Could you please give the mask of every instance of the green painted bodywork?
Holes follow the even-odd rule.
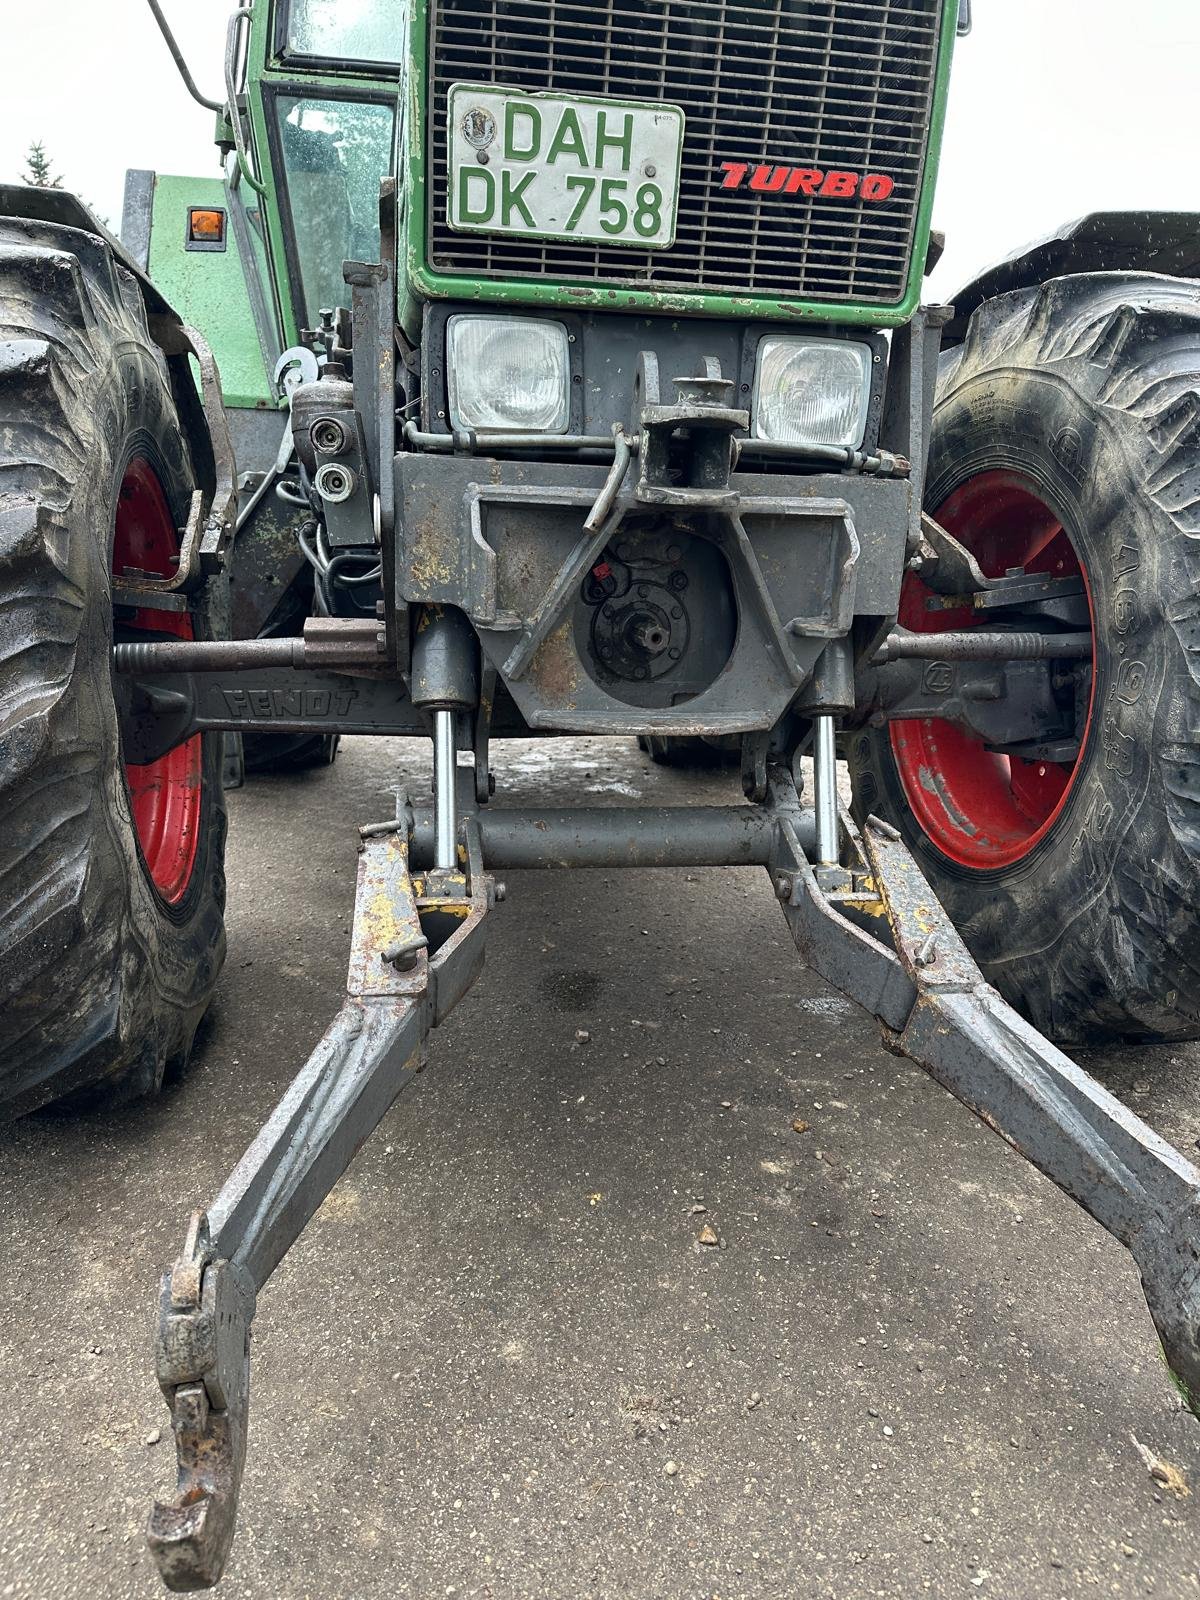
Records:
[[[624,289],[601,283],[593,287],[573,282],[569,286],[541,280],[484,280],[440,274],[427,267],[425,167],[427,0],[413,0],[409,18],[408,71],[404,88],[401,145],[405,161],[406,203],[400,229],[400,251],[403,274],[400,313],[401,325],[411,326],[421,299],[446,298],[487,302],[712,316],[740,320],[814,321],[887,327],[906,323],[919,304],[928,240],[958,11],[958,0],[943,0],[941,33],[927,148],[909,280],[904,298],[899,303],[850,305],[807,300]]]
[[[254,0],[250,28],[247,97],[252,141],[257,160],[285,345],[297,342],[299,286],[292,284],[283,221],[283,175],[277,170],[268,133],[271,95],[276,92],[374,98],[399,104],[397,169],[401,179],[399,202],[398,321],[412,339],[419,333],[422,303],[434,298],[534,306],[561,306],[797,323],[803,321],[889,327],[906,322],[919,304],[944,119],[959,0],[943,0],[941,38],[909,282],[903,300],[890,304],[839,304],[796,299],[625,289],[605,284],[557,284],[540,279],[486,280],[435,273],[428,267],[426,250],[425,115],[427,0],[410,0],[405,9],[407,50],[400,77],[384,75],[378,66],[309,65],[279,60],[274,54],[272,9],[266,0]]]
[[[186,322],[197,328],[209,343],[217,360],[226,406],[239,408],[275,409],[270,385],[253,319],[242,263],[227,220],[227,248],[223,251],[187,251],[184,246],[188,208],[202,206],[230,209],[222,179],[155,175],[148,269],[151,279]]]

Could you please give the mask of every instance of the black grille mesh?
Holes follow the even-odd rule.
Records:
[[[937,56],[939,0],[533,0],[431,0],[429,51],[429,262],[434,270],[474,277],[542,277],[672,291],[761,294],[844,302],[894,304],[903,298],[913,243]],[[457,81],[675,103],[684,108],[686,123],[676,244],[661,251],[454,233],[447,225],[446,99],[448,87]],[[884,174],[896,180],[894,193],[884,202],[719,190],[721,162],[729,160]]]

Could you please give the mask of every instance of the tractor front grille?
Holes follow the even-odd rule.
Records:
[[[904,299],[920,198],[938,51],[940,0],[428,0],[428,259],[434,271],[478,278],[534,278],[676,292],[735,294],[888,305]],[[662,251],[455,233],[447,226],[447,89],[458,82],[675,103],[687,114],[676,244]],[[882,175],[893,178],[896,188],[886,201],[720,190],[724,160]]]

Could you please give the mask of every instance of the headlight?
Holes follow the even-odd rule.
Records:
[[[447,375],[448,399],[452,425],[475,429],[565,432],[569,417],[570,376],[567,332],[564,324],[519,318],[464,315],[451,317],[448,326]]]
[[[817,443],[857,448],[863,441],[870,393],[872,354],[870,347],[857,343],[784,336],[763,338],[758,346],[753,401],[753,433],[758,438],[786,443]]]

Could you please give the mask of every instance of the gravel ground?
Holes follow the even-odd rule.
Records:
[[[1163,1371],[1131,1260],[913,1065],[882,1051],[873,1024],[798,965],[763,872],[507,874],[509,897],[490,923],[486,973],[432,1042],[428,1070],[393,1108],[264,1293],[255,1325],[252,1425],[238,1536],[222,1593],[270,1600],[421,1596],[854,1597],[1198,1594],[1200,1430],[1180,1409]],[[344,979],[357,824],[387,815],[398,765],[417,791],[428,785],[425,750],[402,742],[347,741],[334,768],[299,779],[262,780],[231,797],[229,957],[198,1060],[158,1103],[73,1121],[42,1114],[0,1134],[0,1597],[145,1597],[159,1593],[140,1535],[151,1493],[173,1481],[170,1434],[149,1361],[157,1273],[178,1249],[188,1209],[211,1196],[336,1009]],[[498,751],[502,801],[733,799],[733,779],[658,772],[628,744],[565,740]],[[1200,1049],[1159,1048],[1089,1056],[1085,1064],[1185,1150],[1200,1134]],[[1180,1472],[1179,1493],[1151,1476],[1138,1444]]]

